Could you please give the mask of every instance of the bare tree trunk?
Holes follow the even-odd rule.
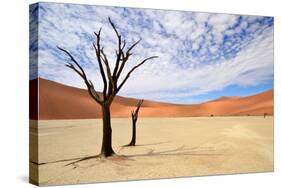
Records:
[[[103,137],[102,141],[101,156],[105,156],[106,157],[114,155],[115,153],[112,148],[112,132],[111,125],[110,110],[110,106],[108,105],[104,105],[102,106],[103,120]]]
[[[132,135],[131,142],[127,145],[130,146],[135,146],[136,140],[136,125],[137,119],[134,119],[132,115]]]
[[[100,41],[101,37],[101,27],[98,32],[94,32],[96,37],[96,41],[93,45],[95,52],[99,68],[103,83],[103,87],[102,96],[99,95],[90,79],[89,80],[84,70],[70,52],[58,46],[56,47],[62,51],[69,56],[72,63],[67,63],[66,66],[71,69],[75,72],[82,78],[86,85],[88,90],[89,95],[100,105],[102,109],[103,119],[103,135],[101,151],[100,155],[106,157],[111,156],[115,154],[112,148],[112,135],[110,113],[110,105],[114,98],[129,78],[132,73],[141,66],[147,61],[159,57],[157,56],[153,56],[146,58],[134,66],[125,76],[123,80],[119,80],[121,74],[124,69],[125,65],[129,58],[132,54],[131,52],[140,41],[141,39],[134,43],[130,46],[126,47],[126,42],[119,33],[110,18],[108,18],[109,22],[113,29],[116,34],[118,41],[118,48],[116,51],[116,58],[115,65],[113,71],[111,70],[109,62],[103,46],[102,46]],[[133,127],[133,136],[135,141],[136,134],[135,132],[136,130],[136,120],[135,121]],[[134,118],[137,119],[138,110],[140,106],[141,101],[135,113],[136,114]]]
[[[132,137],[131,142],[127,145],[125,146],[135,146],[136,142],[136,122],[137,124],[139,110],[144,100],[140,100],[137,105],[137,109],[136,110],[131,112],[132,124]]]

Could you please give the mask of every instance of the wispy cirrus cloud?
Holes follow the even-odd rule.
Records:
[[[84,87],[82,80],[70,70],[66,69],[63,65],[70,59],[55,48],[59,45],[69,50],[84,67],[98,89],[101,90],[102,84],[92,45],[95,40],[93,33],[102,27],[102,42],[112,66],[115,61],[116,37],[106,18],[111,17],[124,38],[130,44],[142,38],[141,42],[135,50],[132,58],[126,67],[124,73],[139,61],[148,56],[159,55],[158,59],[148,62],[133,74],[119,94],[134,97],[141,97],[147,99],[175,102],[186,102],[199,95],[206,94],[216,91],[222,91],[229,86],[250,87],[273,82],[273,17],[244,16],[221,14],[158,10],[109,7],[65,4],[39,3],[38,7],[33,9],[34,14],[39,13],[39,76],[78,87]],[[36,75],[31,71],[31,79]]]

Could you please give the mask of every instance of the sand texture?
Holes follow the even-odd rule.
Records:
[[[222,97],[216,100],[210,101],[200,104],[189,105],[163,103],[145,100],[141,108],[139,116],[144,117],[181,117],[212,116],[257,116],[265,114],[269,115],[273,115],[273,90],[270,90],[256,95],[245,97]],[[36,110],[30,111],[30,119],[86,119],[101,118],[101,107],[91,98],[86,90],[76,88],[68,86],[55,82],[40,78],[35,80],[30,80],[30,89],[31,91],[35,90],[39,81],[39,118],[37,115]],[[111,117],[119,118],[122,117],[130,117],[131,111],[135,109],[138,99],[128,98],[116,96],[111,107]],[[36,108],[38,104],[31,104],[32,109]],[[30,96],[30,100],[34,99],[34,96]]]
[[[83,183],[143,179],[207,175],[273,171],[273,117],[251,116],[244,117],[203,117],[181,118],[140,118],[137,127],[137,147],[121,147],[130,141],[131,133],[131,120],[128,118],[112,119],[113,139],[113,147],[117,155],[106,159],[98,158],[93,158],[79,162],[76,161],[82,158],[99,154],[101,145],[102,128],[101,119],[67,120],[50,120],[30,121],[30,148],[39,146],[38,157],[34,153],[30,155],[30,166],[35,169],[39,166],[39,185],[46,185],[70,184]],[[36,148],[31,148],[31,151],[36,151]]]

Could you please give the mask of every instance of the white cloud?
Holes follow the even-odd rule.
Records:
[[[159,94],[156,92],[162,93],[166,90],[169,94],[183,88],[187,89],[183,92],[179,92],[186,96],[193,96],[219,90],[231,85],[246,86],[254,86],[269,80],[272,79],[273,73],[273,31],[271,27],[265,32],[267,35],[258,37],[249,44],[244,50],[239,52],[236,57],[219,64],[212,64],[199,67],[198,68],[182,69],[176,66],[170,66],[162,67],[159,70],[157,78],[145,71],[136,76],[134,80],[130,80],[122,92],[127,93],[135,93],[131,91],[139,91],[140,94],[145,92],[152,93],[156,96],[164,96]],[[158,89],[155,92],[155,86]],[[175,92],[171,95],[174,96]]]
[[[135,49],[131,58],[125,68],[122,77],[139,61],[149,56],[158,55],[159,59],[149,61],[133,74],[121,91],[121,95],[151,99],[167,99],[179,97],[189,97],[219,90],[231,85],[250,86],[272,80],[273,70],[273,27],[265,23],[261,24],[254,21],[259,17],[250,18],[245,15],[238,27],[231,29],[238,21],[239,16],[222,14],[196,13],[177,11],[168,11],[144,9],[128,9],[97,6],[73,5],[42,3],[43,8],[40,12],[39,64],[40,76],[67,84],[79,87],[85,87],[80,78],[64,66],[68,58],[55,48],[60,46],[70,50],[86,70],[98,90],[102,90],[102,84],[92,45],[94,41],[94,33],[102,26],[102,43],[113,68],[115,60],[116,37],[107,20],[109,15],[126,41],[128,45],[142,37],[141,43]],[[226,35],[230,37],[229,41],[223,41]],[[238,34],[246,29],[247,34]],[[238,33],[237,37],[231,37]]]

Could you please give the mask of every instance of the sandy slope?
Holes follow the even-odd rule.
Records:
[[[172,177],[238,173],[273,171],[273,118],[269,117],[265,118],[256,116],[257,117],[220,117],[170,118],[142,118],[139,120],[137,136],[137,147],[121,147],[129,142],[131,129],[130,119],[113,119],[112,123],[113,133],[113,147],[119,156],[106,159],[95,158],[65,166],[71,162],[76,161],[71,159],[95,155],[99,153],[101,144],[101,119],[83,120],[41,120],[37,126],[35,121],[31,121],[30,137],[31,139],[31,147],[35,147],[34,142],[38,135],[39,141],[39,160],[31,154],[31,161],[42,163],[39,167],[40,172],[39,177],[41,185],[71,184],[108,181]],[[30,163],[32,168],[36,167],[36,164]]]
[[[144,102],[140,112],[140,117],[179,117],[202,116],[209,116],[213,115],[215,116],[246,115],[262,115],[265,113],[273,115],[273,89],[257,95],[246,97],[223,97],[219,99],[196,105],[179,105],[155,102],[153,101],[146,101]],[[39,119],[74,119],[97,118],[101,118],[101,111],[99,106],[90,97],[86,90],[76,88],[67,86],[51,81],[40,78],[39,81]],[[117,96],[114,101],[111,109],[112,117],[129,117],[131,112],[136,107],[134,107],[137,103],[136,99],[121,97]],[[31,90],[35,90],[38,79],[30,81],[30,86]],[[35,113],[31,111],[30,115],[31,119],[37,119]],[[36,107],[36,105],[31,104],[31,106]]]

